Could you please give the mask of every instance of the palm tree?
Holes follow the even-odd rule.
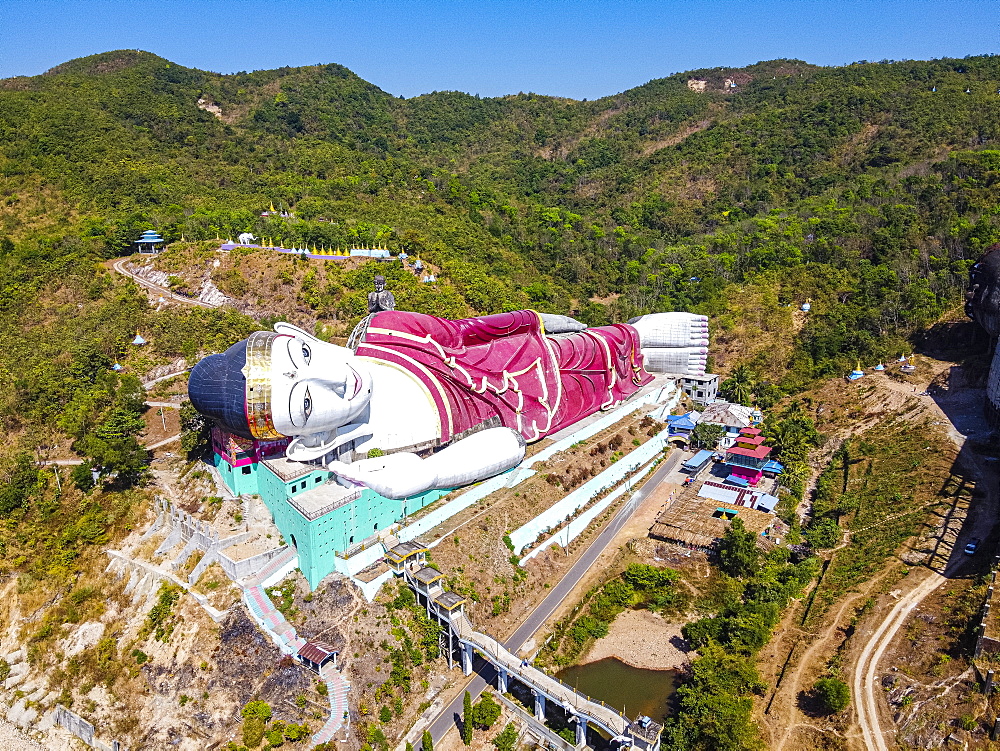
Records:
[[[746,364],[742,364],[735,367],[726,383],[726,393],[729,399],[736,403],[747,405],[752,403],[754,387],[755,387],[756,375]]]

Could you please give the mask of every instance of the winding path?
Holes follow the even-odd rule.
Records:
[[[875,688],[878,684],[875,674],[880,659],[909,615],[920,603],[927,596],[947,580],[948,576],[927,570],[927,578],[908,594],[901,598],[880,625],[863,649],[853,676],[853,693],[857,700],[858,721],[866,747],[871,751],[889,751],[879,720]]]
[[[116,261],[112,264],[112,268],[118,273],[129,278],[141,286],[152,291],[157,292],[166,298],[179,302],[195,306],[210,308],[216,308],[220,306],[195,299],[178,295],[174,293],[169,289],[153,283],[134,273],[124,268],[124,264],[130,259],[124,258]]]
[[[889,751],[879,716],[879,703],[875,697],[882,695],[876,675],[879,661],[912,611],[929,595],[958,572],[966,562],[957,535],[944,570],[921,569],[925,578],[898,601],[878,626],[863,648],[852,677],[852,686],[856,704],[857,720],[866,748],[870,751]],[[963,458],[975,466],[969,468],[985,495],[969,510],[969,517],[959,534],[963,539],[988,538],[996,523],[996,511],[1000,502],[995,472],[970,453]],[[932,413],[941,420],[954,443],[962,449],[966,436],[955,424],[950,415],[930,397],[922,394],[918,397]],[[905,392],[908,387],[888,381],[889,389]],[[952,404],[956,416],[967,418],[969,414],[960,414],[963,406]]]

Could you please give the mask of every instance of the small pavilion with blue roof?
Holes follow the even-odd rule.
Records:
[[[147,230],[143,232],[141,237],[135,241],[139,248],[139,253],[153,254],[157,253],[164,248],[165,239],[153,230]]]

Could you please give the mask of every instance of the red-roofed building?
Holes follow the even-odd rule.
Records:
[[[307,642],[304,646],[300,648],[296,656],[302,664],[317,672],[318,672],[323,665],[332,660],[335,668],[336,666],[336,658],[339,652],[326,643],[317,641],[318,642]]]
[[[751,486],[756,486],[763,476],[763,468],[768,461],[768,457],[773,448],[763,445],[752,445],[748,443],[743,446],[737,445],[726,450],[725,461],[731,468],[731,475],[744,480]],[[748,442],[755,439],[741,436],[738,440]]]

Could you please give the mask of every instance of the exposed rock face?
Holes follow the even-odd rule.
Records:
[[[980,324],[994,337],[1000,336],[1000,242],[990,247],[970,271],[970,288],[966,295],[966,313]]]
[[[991,369],[987,381],[987,397],[985,406],[987,417],[991,425],[1000,429],[1000,347],[997,347],[997,338],[1000,334],[1000,242],[988,248],[986,252],[970,270],[970,288],[966,296],[966,313],[983,327],[992,336],[994,353]]]

